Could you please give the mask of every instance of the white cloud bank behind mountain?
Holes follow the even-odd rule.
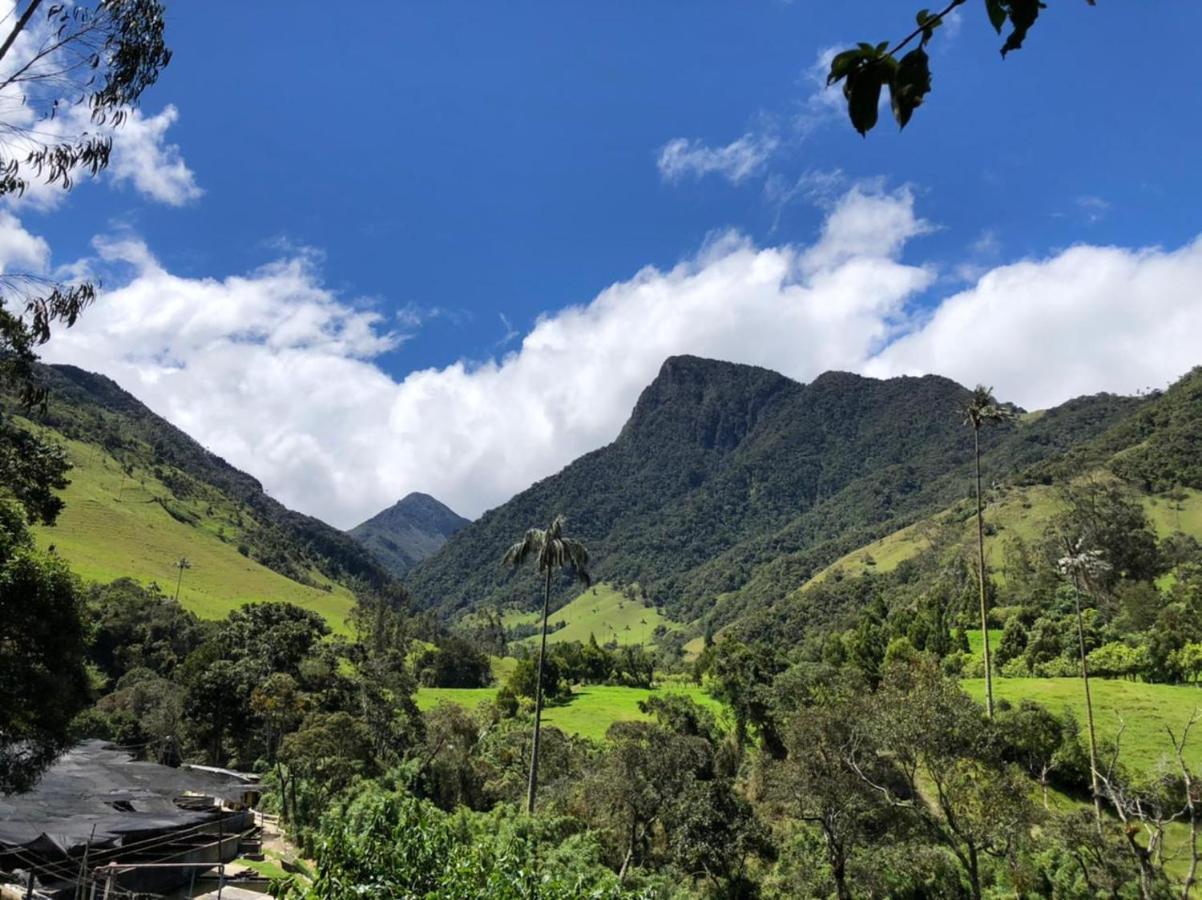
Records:
[[[879,376],[937,371],[970,385],[981,381],[1026,408],[1041,408],[1083,393],[1160,387],[1202,360],[1202,239],[1175,250],[1077,246],[1051,256],[994,267],[965,289],[934,304],[914,302],[936,282],[936,268],[902,261],[905,244],[930,229],[915,212],[912,193],[856,187],[834,205],[814,245],[758,247],[734,233],[715,236],[695,257],[665,271],[650,267],[604,290],[589,303],[548,313],[502,358],[417,371],[397,382],[374,362],[401,341],[380,315],[325,288],[314,260],[300,254],[238,277],[187,279],[167,272],[138,240],[97,241],[96,267],[128,266],[132,274],[121,287],[108,291],[74,328],[51,341],[45,358],[103,372],[231,463],[256,475],[284,503],[347,528],[412,490],[427,491],[472,517],[615,437],[640,393],[668,355],[686,353],[766,366],[804,382],[830,368]]]

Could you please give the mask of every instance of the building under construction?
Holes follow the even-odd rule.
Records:
[[[6,896],[61,900],[90,897],[128,900],[134,896],[191,896],[191,887],[200,892],[208,874],[246,852],[255,851],[259,834],[252,809],[262,790],[253,777],[234,772],[200,767],[174,768],[135,760],[131,754],[102,741],[87,741],[64,754],[30,792],[0,797],[0,878]]]

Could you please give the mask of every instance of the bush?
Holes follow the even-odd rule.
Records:
[[[487,897],[499,900],[556,900],[581,897],[609,898],[651,896],[622,891],[615,875],[600,864],[601,852],[596,840],[573,819],[551,817],[527,818],[506,807],[491,814],[447,814],[401,790],[388,790],[368,782],[325,818],[316,843],[317,875],[311,887],[288,884],[283,895],[294,900],[356,900],[363,897],[437,897],[452,900]]]

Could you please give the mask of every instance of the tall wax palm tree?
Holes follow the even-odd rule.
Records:
[[[987,609],[983,514],[980,455],[980,430],[984,425],[1002,423],[1014,418],[1010,410],[999,405],[993,395],[992,389],[978,384],[962,411],[964,424],[972,427],[974,440],[975,482],[978,558],[979,600],[986,685],[987,715],[992,719],[994,707],[992,685],[992,676]]]
[[[179,570],[179,574],[177,580],[177,587],[174,598],[177,603],[182,585],[182,577],[184,570],[192,567],[192,565],[186,557],[181,557],[175,565]]]
[[[535,809],[543,691],[542,687],[548,622],[552,570],[570,567],[574,575],[587,586],[592,582],[587,568],[590,558],[583,543],[563,535],[565,520],[562,516],[556,516],[548,528],[528,530],[522,540],[512,545],[503,557],[503,564],[516,568],[532,557],[544,579],[544,590],[541,633],[536,678],[535,716],[527,798],[527,812],[532,815]]]
[[[1080,660],[1080,669],[1083,682],[1087,718],[1090,761],[1091,787],[1094,800],[1096,825],[1100,832],[1102,826],[1101,809],[1098,780],[1096,737],[1089,679],[1081,602],[1083,589],[1090,590],[1096,578],[1110,568],[1099,550],[1086,550],[1082,541],[1073,542],[1064,537],[1066,555],[1057,562],[1060,572],[1070,580],[1074,589],[1075,608]]]

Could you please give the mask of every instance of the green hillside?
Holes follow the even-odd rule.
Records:
[[[645,606],[641,601],[629,599],[611,585],[601,583],[587,589],[566,605],[555,611],[549,620],[552,626],[562,622],[564,626],[548,633],[548,643],[577,641],[586,643],[592,635],[602,645],[612,642],[620,644],[650,644],[654,642],[656,629],[660,626],[671,627],[675,624],[665,617],[653,606]],[[503,616],[505,626],[525,625],[538,626],[541,613],[512,611]],[[536,634],[523,639],[523,643],[535,644],[538,639]]]
[[[975,521],[972,504],[966,501],[957,506],[885,536],[845,555],[824,569],[802,586],[801,591],[834,575],[854,577],[869,571],[883,573],[893,571],[901,561],[913,558],[930,546],[931,537],[946,523],[959,523],[960,539],[965,542],[975,541]],[[1058,508],[1054,488],[1041,486],[1010,488],[998,499],[987,506],[985,516],[990,528],[985,540],[986,554],[996,579],[1005,576],[1000,569],[1002,548],[1009,535],[1028,541],[1037,538],[1052,519]],[[1175,497],[1142,494],[1140,500],[1159,536],[1180,532],[1202,540],[1202,492],[1183,487]]]
[[[237,508],[216,491],[181,501],[151,472],[137,470],[127,475],[121,463],[97,446],[62,439],[73,466],[70,485],[62,495],[66,505],[55,526],[35,528],[41,546],[53,546],[83,579],[104,582],[128,576],[144,583],[154,582],[173,595],[179,574],[176,562],[183,556],[191,562],[180,583],[180,603],[203,618],[217,619],[248,601],[289,601],[318,612],[338,628],[354,605],[350,591],[313,571],[313,585],[300,584],[241,554],[232,535],[237,534]]]
[[[180,602],[203,618],[219,618],[247,601],[288,601],[318,612],[340,631],[354,603],[352,588],[357,585],[386,589],[396,583],[368,552],[347,535],[313,518],[291,511],[266,495],[258,481],[226,463],[151,411],[107,378],[68,366],[38,367],[39,376],[47,388],[46,408],[26,412],[22,425],[63,446],[73,466],[64,493],[65,507],[54,526],[35,529],[40,545],[54,548],[84,580],[105,582],[124,577],[158,585],[169,595],[175,595],[181,557],[189,560],[180,585]]]

